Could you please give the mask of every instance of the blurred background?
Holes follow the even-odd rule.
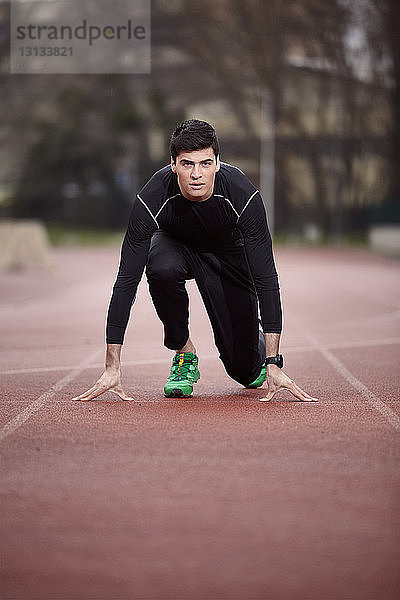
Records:
[[[167,163],[170,132],[184,119],[193,117],[210,121],[216,128],[222,147],[221,159],[239,166],[262,192],[276,243],[370,244],[393,254],[400,253],[400,28],[400,3],[396,0],[235,0],[151,0],[151,75],[35,75],[9,74],[10,2],[0,1],[0,221],[32,219],[44,223],[54,244],[118,240],[126,225],[132,198],[153,172]]]

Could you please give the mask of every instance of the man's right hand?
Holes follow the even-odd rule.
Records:
[[[82,394],[71,399],[74,401],[90,401],[106,392],[111,392],[117,395],[121,400],[126,401],[134,400],[132,397],[128,397],[122,387],[121,381],[120,360],[122,345],[120,344],[107,344],[106,361],[106,368],[104,372],[92,387]]]
[[[92,387],[82,394],[71,399],[74,401],[90,401],[106,392],[111,392],[117,395],[122,401],[130,401],[134,399],[128,396],[122,388],[120,371],[106,369],[101,376]]]

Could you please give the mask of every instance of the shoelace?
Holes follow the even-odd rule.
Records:
[[[189,358],[185,360],[184,356],[185,355],[181,354],[174,357],[173,369],[174,369],[173,375],[175,380],[185,379],[188,374],[192,365],[192,360]]]

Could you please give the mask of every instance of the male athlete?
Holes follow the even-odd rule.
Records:
[[[132,304],[145,267],[151,296],[158,315],[164,326],[164,346],[175,351],[170,374],[163,388],[166,397],[190,397],[200,376],[195,346],[189,335],[188,322],[188,297],[185,286],[186,280],[194,278],[209,316],[220,357],[229,376],[245,387],[258,388],[267,380],[268,391],[264,400],[270,400],[279,389],[286,388],[298,399],[304,401],[316,400],[298,387],[282,370],[283,358],[279,351],[282,318],[279,287],[264,206],[259,192],[239,169],[219,161],[219,144],[214,128],[204,121],[188,120],[179,125],[172,135],[170,145],[171,163],[155,173],[135,198],[122,248],[120,265],[108,311],[106,365],[105,370],[94,386],[73,400],[88,401],[107,391],[113,392],[123,400],[129,400],[121,384],[120,355]],[[262,332],[259,327],[259,311],[261,316]]]

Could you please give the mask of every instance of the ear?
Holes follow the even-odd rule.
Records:
[[[176,165],[174,160],[173,159],[171,155],[171,168],[174,173],[176,173]]]
[[[219,171],[220,169],[220,163],[219,154],[216,158],[216,171]]]

